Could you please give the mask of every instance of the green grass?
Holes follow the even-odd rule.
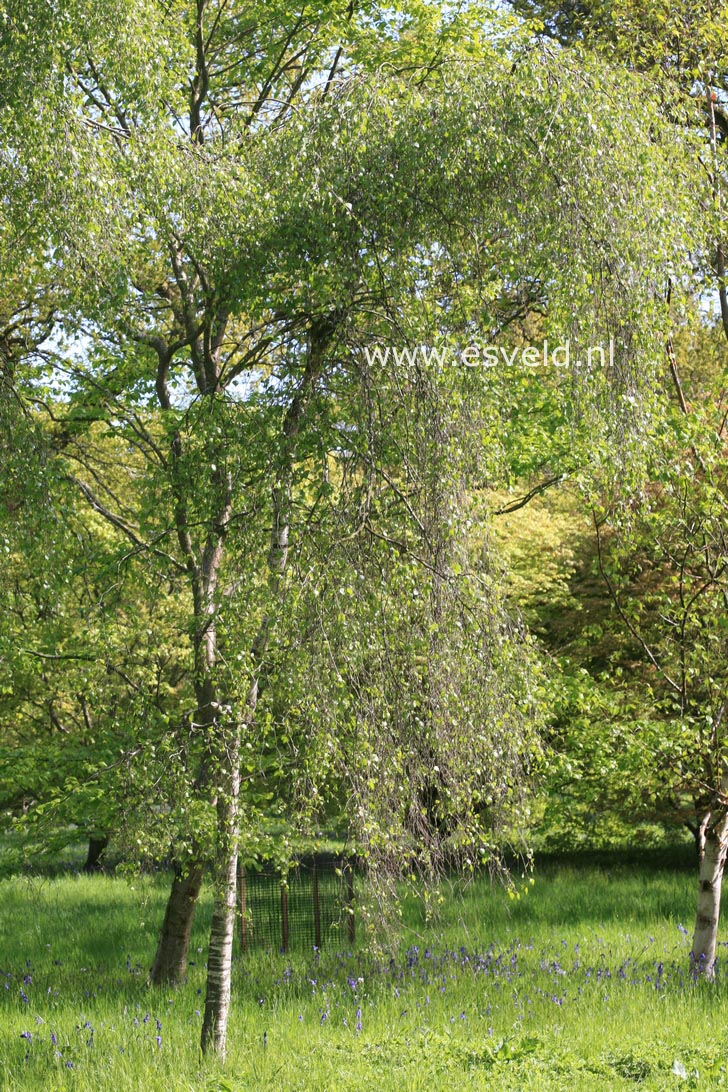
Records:
[[[127,881],[105,877],[18,878],[0,882],[0,1086],[4,1089],[145,1092],[176,1090],[409,1092],[472,1089],[520,1090],[728,1089],[728,965],[715,984],[693,983],[688,972],[688,939],[679,926],[691,928],[695,882],[689,858],[659,863],[603,858],[600,867],[580,859],[541,866],[532,889],[516,900],[483,880],[449,896],[438,924],[427,925],[417,904],[405,903],[405,936],[395,958],[331,949],[317,957],[256,953],[236,960],[228,1060],[224,1069],[198,1057],[204,983],[204,943],[210,904],[204,900],[196,923],[189,982],[179,990],[155,991],[144,984],[167,891],[164,878]]]

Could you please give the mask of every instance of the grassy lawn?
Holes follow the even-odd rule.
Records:
[[[416,905],[405,905],[406,934],[396,956],[375,958],[344,946],[311,955],[250,954],[237,960],[227,1066],[201,1063],[197,1050],[204,990],[204,948],[209,904],[199,909],[188,985],[173,991],[151,990],[144,984],[168,887],[164,878],[127,881],[105,877],[18,878],[0,883],[0,1081],[3,1089],[156,1090],[340,1090],[408,1092],[444,1089],[567,1090],[728,1088],[728,946],[715,984],[692,982],[687,968],[695,881],[689,853],[666,862],[614,860],[542,864],[530,891],[516,900],[482,880],[448,899],[441,922],[427,927]]]

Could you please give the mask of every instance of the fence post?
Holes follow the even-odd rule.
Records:
[[[354,874],[351,860],[348,858],[344,864],[344,870],[346,893],[346,909],[348,920],[348,934],[350,943],[354,944],[355,938],[354,890]]]
[[[238,856],[237,869],[237,878],[240,919],[240,927],[241,949],[244,954],[247,950],[247,901],[246,878],[245,866]]]
[[[289,945],[289,928],[288,905],[288,889],[286,881],[282,878],[281,883],[281,916],[282,938],[282,951],[287,953]]]
[[[314,941],[316,948],[320,950],[321,946],[321,923],[319,893],[319,885],[317,859],[315,854],[313,858],[312,875],[313,912],[314,918]]]

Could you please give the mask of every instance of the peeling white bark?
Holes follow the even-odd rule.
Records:
[[[211,926],[207,970],[207,986],[201,1042],[203,1052],[213,1050],[221,1059],[225,1059],[227,1028],[231,997],[231,970],[236,906],[239,817],[240,772],[239,768],[240,728],[236,725],[232,730],[226,751],[227,781],[225,792],[218,800],[218,837],[219,841],[217,877]]]
[[[715,963],[722,883],[728,844],[728,814],[721,814],[716,818],[712,815],[704,827],[703,853],[700,865],[696,920],[691,958],[696,972],[708,978],[714,977]]]

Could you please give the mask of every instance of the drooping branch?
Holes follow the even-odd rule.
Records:
[[[90,506],[110,524],[125,535],[134,545],[138,551],[150,552],[168,561],[178,572],[187,572],[186,567],[170,554],[143,540],[132,526],[118,514],[113,512],[104,505],[89,486],[80,479],[72,475],[68,475],[68,480],[78,488]]]

